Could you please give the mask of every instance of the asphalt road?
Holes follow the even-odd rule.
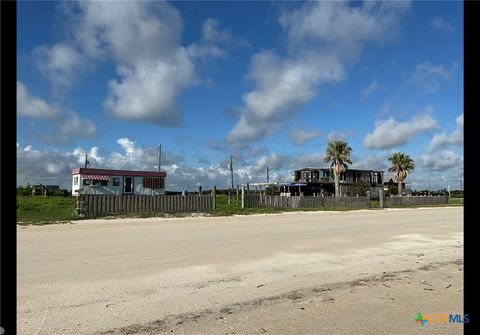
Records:
[[[410,333],[418,331],[418,325],[412,320],[419,308],[463,313],[463,207],[339,212],[310,212],[264,215],[209,218],[205,217],[96,220],[88,220],[73,224],[17,227],[17,325],[19,334],[51,334],[136,333],[143,334],[170,333],[187,334],[314,333],[321,328],[323,333],[348,334],[352,326],[366,334],[385,334],[385,328],[376,324],[391,324],[389,329]],[[424,286],[424,282],[435,279],[438,286],[454,283],[442,296]],[[437,333],[461,333],[461,326],[438,325]],[[361,312],[362,307],[371,312],[369,317],[345,318],[346,313]],[[399,296],[384,299],[378,295],[397,292]],[[375,319],[375,312],[383,313],[382,323]],[[384,281],[395,278],[394,287]],[[299,307],[309,301],[311,309]],[[392,312],[383,305],[386,301]],[[332,318],[339,318],[338,322],[331,322]]]

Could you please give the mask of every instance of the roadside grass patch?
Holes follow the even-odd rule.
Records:
[[[73,214],[76,205],[76,199],[71,197],[53,196],[48,197],[38,196],[24,196],[18,195],[16,199],[16,208],[17,222],[20,224],[34,224],[57,223],[60,221],[64,222],[77,219]]]

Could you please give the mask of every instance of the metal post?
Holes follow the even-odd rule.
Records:
[[[380,208],[384,208],[384,189],[382,188],[379,189],[379,194]]]
[[[212,193],[212,209],[214,209],[215,211],[216,207],[216,186],[213,186]]]
[[[236,204],[238,208],[239,205],[239,185],[237,185],[236,192]]]
[[[246,186],[242,185],[242,192],[241,190],[242,199],[241,203],[242,209],[245,208],[245,187]]]

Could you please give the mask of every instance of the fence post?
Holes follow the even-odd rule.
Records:
[[[370,208],[371,206],[371,198],[370,200],[371,192],[369,191],[366,192],[367,200],[367,208]]]
[[[238,208],[239,205],[239,185],[237,185],[236,192],[236,204]]]
[[[212,191],[212,209],[215,210],[216,208],[216,186],[213,186]]]
[[[228,204],[231,204],[231,189],[229,189],[228,192]]]
[[[380,206],[378,207],[383,208],[384,208],[384,190],[383,188],[379,188],[379,198]]]
[[[241,198],[242,196],[241,207],[242,209],[245,208],[245,187],[246,186],[242,185]]]

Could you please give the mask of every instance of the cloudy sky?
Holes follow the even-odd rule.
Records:
[[[368,2],[331,1],[327,2],[198,2],[96,1],[46,2],[18,1],[17,29],[17,185],[32,183],[57,184],[70,189],[72,168],[82,166],[87,153],[92,167],[120,169],[157,170],[156,151],[159,144],[163,146],[162,167],[167,173],[167,190],[195,189],[199,186],[225,188],[229,182],[227,163],[231,153],[234,157],[235,184],[265,181],[265,168],[269,166],[271,180],[292,181],[293,170],[305,167],[325,167],[323,160],[327,141],[337,138],[347,141],[353,150],[353,167],[386,170],[390,153],[404,151],[415,160],[417,168],[408,178],[414,190],[427,188],[429,177],[432,189],[447,188],[458,189],[463,171],[463,3],[458,1]]]

